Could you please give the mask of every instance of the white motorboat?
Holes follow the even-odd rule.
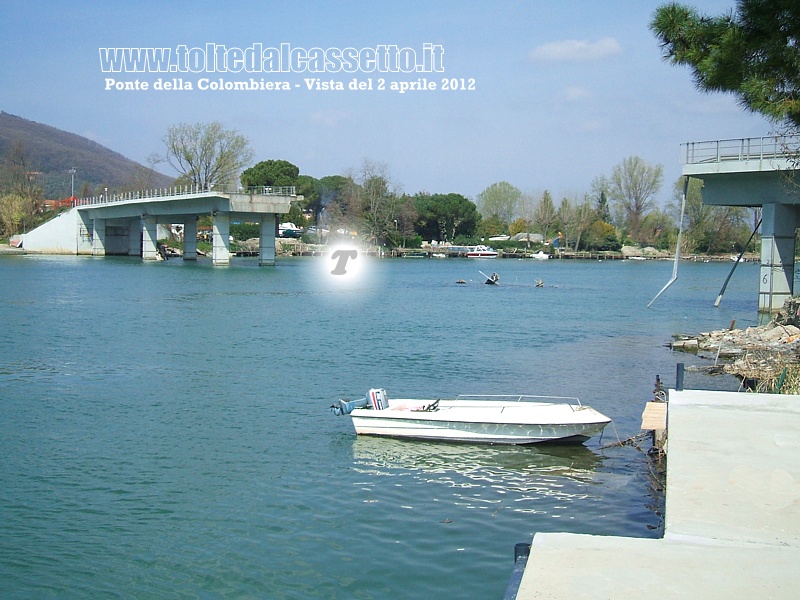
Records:
[[[497,258],[498,252],[492,248],[488,246],[484,245],[477,245],[469,248],[466,254],[466,257],[471,258]]]
[[[537,253],[530,254],[530,258],[538,260],[546,260],[550,259],[550,255],[541,250]]]
[[[337,416],[350,414],[357,434],[428,440],[477,443],[526,445],[547,442],[582,443],[601,432],[611,419],[588,406],[582,405],[578,399],[546,396],[516,395],[470,396],[460,395],[454,399],[421,400],[417,399],[389,399],[384,389],[371,389],[364,398],[351,401],[340,400],[330,408]]]

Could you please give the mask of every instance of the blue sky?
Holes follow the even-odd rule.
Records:
[[[83,135],[141,163],[153,152],[163,152],[162,136],[175,123],[219,121],[246,134],[255,150],[255,160],[286,159],[300,167],[301,173],[317,177],[357,170],[364,159],[386,163],[395,182],[406,192],[459,193],[471,198],[493,183],[504,180],[534,195],[548,189],[556,199],[583,194],[597,175],[610,175],[614,166],[632,154],[664,167],[665,181],[658,198],[662,203],[671,198],[673,182],[680,176],[679,150],[682,142],[769,135],[772,127],[764,118],[744,112],[731,96],[697,92],[688,69],[665,64],[648,24],[660,2],[603,0],[522,1],[292,2],[152,2],[46,2],[6,0],[0,8],[0,110]],[[104,89],[107,74],[101,71],[98,48],[203,47],[210,43],[241,48],[290,44],[295,48],[373,48],[381,44],[420,49],[426,42],[443,48],[443,73],[180,73],[115,73],[117,81],[154,81],[179,77],[196,85],[200,78],[235,80],[257,79],[289,81],[292,91],[120,91]],[[354,77],[392,82],[415,81],[422,75],[440,89],[399,94],[391,91],[322,91],[305,89],[305,77],[348,82]],[[688,3],[711,15],[731,10],[734,1],[700,0]],[[475,79],[475,90],[441,90],[444,79]]]

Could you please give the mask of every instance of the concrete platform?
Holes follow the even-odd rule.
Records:
[[[517,597],[522,600],[545,598],[625,598],[635,594],[657,594],[659,598],[800,598],[800,436],[800,396],[703,391],[669,392],[665,538],[661,539],[641,539],[568,534],[535,534]]]

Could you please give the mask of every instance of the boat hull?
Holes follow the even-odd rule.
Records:
[[[384,410],[354,409],[351,414],[356,433],[360,435],[381,436],[426,440],[494,444],[525,445],[543,443],[582,443],[601,432],[611,420],[589,407],[564,404],[508,403],[460,403],[456,401],[441,401],[436,410],[428,412],[418,409],[425,406],[425,401],[415,400],[392,400],[390,408]]]

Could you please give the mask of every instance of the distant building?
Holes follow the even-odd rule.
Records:
[[[521,242],[529,241],[532,243],[543,243],[544,239],[543,235],[538,233],[523,232],[517,234],[510,238],[513,241],[518,242],[523,241]]]

